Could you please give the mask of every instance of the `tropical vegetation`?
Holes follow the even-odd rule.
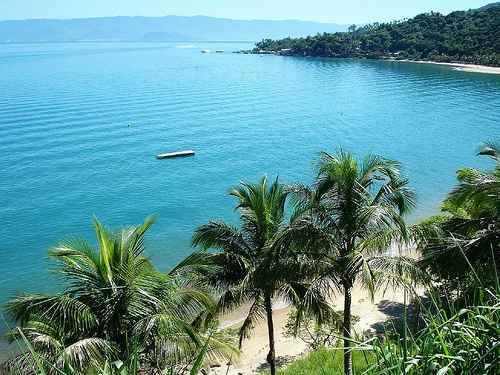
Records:
[[[198,228],[193,237],[194,246],[200,245],[205,249],[214,249],[213,253],[199,254],[205,267],[205,272],[199,277],[220,292],[218,311],[223,312],[239,307],[246,303],[250,304],[250,309],[239,331],[239,341],[241,349],[242,340],[248,336],[258,320],[265,317],[267,323],[269,340],[269,351],[267,359],[272,375],[276,374],[276,360],[273,315],[273,300],[281,298],[294,305],[311,309],[325,310],[329,307],[324,296],[312,287],[303,273],[294,256],[287,253],[287,248],[273,245],[277,237],[284,229],[285,207],[287,192],[277,179],[270,185],[265,177],[255,184],[243,183],[231,190],[230,194],[238,199],[237,209],[240,213],[241,229],[220,221],[213,221]]]
[[[410,19],[386,23],[376,23],[358,27],[354,25],[350,27],[348,32],[326,33],[300,38],[287,38],[280,40],[265,39],[255,45],[252,53],[280,53],[297,56],[334,57],[385,58],[467,63],[500,66],[500,3],[495,3],[482,8],[466,11],[459,11],[444,15],[434,12],[422,14]]]
[[[500,146],[490,142],[480,149],[479,156],[491,158],[492,169],[463,168],[457,172],[458,183],[443,202],[440,214],[410,226],[406,219],[415,205],[415,198],[398,162],[376,155],[359,158],[343,150],[320,154],[313,184],[283,184],[277,179],[270,181],[265,177],[254,183],[241,183],[229,190],[239,216],[239,226],[215,219],[195,229],[192,240],[195,251],[166,273],[159,272],[146,256],[144,239],[154,220],[149,218],[141,225],[116,231],[107,229],[95,218],[96,247],[81,238],[63,242],[48,252],[61,282],[60,292],[53,294],[25,294],[14,297],[7,303],[6,312],[15,326],[8,334],[8,339],[20,345],[19,353],[2,365],[0,372],[10,374],[206,374],[211,363],[234,363],[256,324],[261,321],[266,323],[268,335],[268,371],[272,374],[325,374],[335,372],[373,374],[497,374],[500,370],[500,285],[499,272],[500,242]],[[404,315],[378,335],[352,329],[357,318],[351,314],[351,293],[354,285],[364,287],[372,296],[381,286],[405,290]],[[293,307],[286,326],[286,334],[298,337],[309,344],[312,353],[283,369],[277,367],[273,310],[276,300],[283,300]],[[218,328],[221,315],[246,305],[248,313],[236,333]],[[343,298],[344,310],[333,311],[332,300]]]
[[[476,292],[478,275],[480,275],[481,285],[488,288],[495,288],[497,281],[498,261],[500,254],[500,144],[486,144],[478,154],[483,157],[489,157],[494,164],[494,169],[486,171],[473,168],[461,168],[457,173],[458,184],[449,195],[442,205],[442,214],[428,219],[420,224],[424,235],[420,243],[421,250],[423,255],[422,267],[438,281],[440,282],[443,290],[449,293],[459,293],[458,297],[464,299],[464,304]]]
[[[344,297],[343,323],[344,351],[344,373],[350,375],[352,371],[351,347],[352,343],[351,320],[352,289],[356,283],[362,284],[372,295],[383,282],[400,283],[404,287],[405,274],[412,273],[416,281],[417,268],[413,261],[407,257],[386,255],[391,245],[402,245],[410,239],[404,218],[414,206],[414,193],[409,189],[407,179],[401,176],[399,163],[376,155],[369,155],[363,160],[357,160],[352,154],[341,151],[333,155],[326,153],[321,154],[316,180],[312,187],[301,185],[293,186],[295,208],[290,225],[279,240],[287,247],[291,247],[299,250],[312,265],[314,282],[331,287],[322,290],[341,293]]]
[[[7,304],[7,312],[19,325],[8,334],[9,340],[24,343],[28,348],[5,364],[3,369],[23,373],[83,373],[98,372],[118,360],[127,367],[140,365],[142,369],[151,373],[168,372],[180,374],[190,370],[194,362],[202,363],[207,356],[226,357],[236,352],[231,343],[219,332],[211,319],[215,303],[214,298],[201,287],[182,266],[176,267],[167,274],[159,273],[144,255],[144,235],[153,223],[153,219],[149,218],[141,225],[115,232],[106,229],[98,220],[94,220],[98,249],[93,248],[87,241],[80,239],[64,242],[49,251],[49,257],[58,264],[56,270],[65,288],[55,295],[30,294],[15,297]]]
[[[493,375],[498,374],[500,367],[500,289],[498,285],[493,289],[482,288],[483,295],[477,294],[469,302],[470,306],[463,308],[461,301],[451,301],[441,296],[438,289],[431,290],[429,295],[431,300],[422,316],[424,328],[420,330],[408,330],[397,334],[388,332],[382,337],[377,336],[356,342],[353,352],[353,361],[355,373],[360,374],[410,375],[429,374],[474,374]],[[282,375],[296,375],[340,373],[342,364],[340,357],[341,348],[333,345],[328,348],[323,347],[312,352],[306,357],[295,362],[278,373]],[[480,279],[476,287],[481,288]]]

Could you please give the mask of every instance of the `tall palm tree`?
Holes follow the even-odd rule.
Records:
[[[276,374],[276,359],[272,300],[278,297],[284,298],[296,305],[302,302],[305,294],[309,289],[305,282],[298,277],[301,273],[297,262],[286,253],[286,249],[273,245],[275,237],[284,228],[285,206],[287,194],[277,178],[270,186],[265,176],[257,183],[242,183],[231,190],[230,195],[236,197],[238,201],[236,208],[239,212],[241,227],[237,228],[221,221],[211,221],[196,230],[193,237],[193,245],[214,250],[210,253],[199,253],[192,256],[200,258],[205,266],[204,272],[207,284],[216,289],[220,295],[218,306],[220,312],[225,312],[246,303],[250,303],[250,308],[239,332],[241,348],[243,339],[248,337],[256,322],[265,318],[267,322],[269,345],[267,359],[272,375]],[[314,303],[327,305],[321,296],[317,299],[313,297],[320,295],[309,292],[308,302],[302,305],[312,309]]]
[[[341,151],[333,155],[326,153],[321,154],[316,181],[312,187],[297,185],[293,187],[295,208],[290,226],[283,232],[279,241],[285,247],[293,247],[301,249],[308,254],[308,259],[316,265],[316,280],[328,280],[333,289],[344,295],[343,333],[344,337],[344,373],[348,375],[352,374],[351,341],[351,295],[354,284],[359,281],[368,289],[372,296],[375,290],[383,280],[397,282],[403,280],[396,277],[403,271],[416,272],[411,259],[403,257],[386,256],[386,250],[396,241],[404,241],[409,237],[404,218],[414,206],[414,195],[408,187],[408,181],[400,175],[400,166],[397,162],[378,156],[369,155],[362,161],[357,160],[352,154]],[[382,271],[387,275],[384,279],[378,277]]]
[[[144,254],[144,235],[154,222],[150,217],[142,225],[116,232],[107,230],[98,220],[94,220],[98,248],[94,249],[89,243],[83,240],[75,240],[63,243],[49,251],[49,255],[57,264],[56,270],[62,281],[63,291],[54,295],[22,295],[13,299],[8,303],[7,310],[19,326],[10,335],[12,340],[21,339],[34,349],[41,362],[37,363],[50,372],[68,368],[81,373],[100,367],[105,360],[136,358],[138,353],[147,366],[160,370],[190,361],[206,343],[194,323],[205,312],[215,307],[212,298],[202,290],[195,288],[192,279],[178,267],[169,274],[163,274],[156,271]],[[13,365],[33,370],[32,353],[23,353],[12,361]]]

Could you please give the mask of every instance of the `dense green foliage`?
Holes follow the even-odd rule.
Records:
[[[275,40],[267,39],[257,43],[254,52],[265,51],[272,51],[279,52],[283,49],[291,49],[283,54],[299,56],[336,57],[389,58],[436,61],[441,62],[458,62],[500,66],[500,3],[476,10],[454,12],[445,16],[438,13],[421,14],[411,19],[389,23],[373,24],[357,28],[353,25],[348,32],[326,33],[304,38]]]
[[[424,314],[425,328],[413,336],[409,335],[406,352],[398,337],[387,341],[377,339],[365,348],[376,357],[370,373],[375,374],[383,374],[399,375],[405,370],[407,375],[430,374],[473,374],[496,375],[500,369],[500,289],[483,291],[489,296],[475,296],[469,308],[463,309],[453,303],[449,307],[449,301],[433,301],[431,310]]]
[[[422,267],[441,283],[443,291],[449,293],[459,293],[465,305],[477,290],[477,279],[479,274],[482,287],[492,288],[496,287],[497,275],[500,270],[500,198],[500,145],[490,144],[483,147],[478,154],[492,158],[495,167],[491,170],[483,171],[472,168],[463,168],[457,172],[458,184],[443,203],[442,208],[443,214],[429,219],[420,224],[423,236],[420,240],[420,245],[423,256]]]
[[[176,267],[168,274],[159,273],[143,254],[144,235],[153,222],[150,218],[140,226],[116,232],[109,231],[96,220],[95,225],[98,249],[94,249],[88,242],[79,239],[63,243],[50,251],[49,255],[57,264],[57,270],[65,289],[56,295],[22,295],[10,300],[6,310],[19,325],[9,333],[9,338],[26,344],[31,350],[23,352],[3,366],[24,374],[45,372],[50,373],[87,373],[99,370],[104,363],[121,360],[127,367],[140,360],[142,368],[160,371],[173,368],[178,375],[184,373],[198,356],[223,356],[234,351],[215,330],[210,319],[215,303],[211,295],[201,288],[191,276],[180,267]]]

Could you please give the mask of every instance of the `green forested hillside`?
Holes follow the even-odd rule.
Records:
[[[388,23],[376,23],[361,27],[351,26],[348,32],[326,33],[304,38],[275,40],[267,39],[256,44],[253,53],[272,52],[301,56],[338,57],[389,58],[471,63],[500,66],[500,3],[495,3],[479,9],[466,11],[457,11],[445,16],[434,12],[422,14],[410,19]]]

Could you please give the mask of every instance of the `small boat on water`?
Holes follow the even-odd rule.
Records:
[[[185,150],[181,151],[167,153],[159,154],[155,157],[158,159],[163,159],[181,157],[193,156],[195,155],[195,151],[191,150]]]
[[[224,53],[224,50],[217,50],[214,52],[219,53]]]
[[[201,50],[201,53],[208,53],[212,52],[208,49],[205,49]]]

